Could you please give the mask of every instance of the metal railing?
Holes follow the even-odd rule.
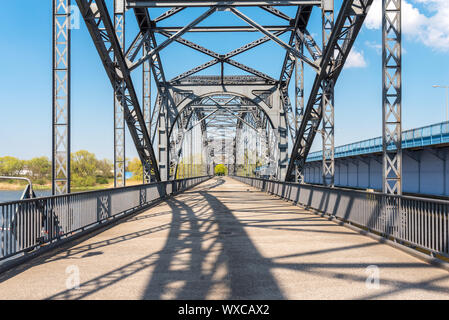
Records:
[[[438,144],[449,143],[449,122],[443,122],[427,126],[404,131],[402,134],[402,148],[408,148],[421,147],[429,145],[434,145]],[[338,158],[363,154],[382,152],[382,136],[341,146],[335,147],[335,158]],[[309,154],[307,158],[307,162],[317,161],[322,159],[322,151],[317,151]],[[392,143],[387,149],[393,149],[396,147]]]
[[[29,178],[23,177],[4,176],[0,176],[0,181],[1,179],[6,180],[17,180],[26,181],[27,183],[27,185],[24,190],[20,199],[20,200],[34,198],[36,197],[36,195],[33,190],[33,186],[31,181]]]
[[[336,217],[345,222],[349,222],[377,233],[384,237],[395,240],[410,247],[424,249],[432,255],[438,255],[449,257],[449,201],[405,196],[389,195],[381,193],[325,187],[321,186],[274,181],[256,178],[244,177],[234,177],[239,181],[297,203],[307,208],[311,208],[328,215]]]
[[[179,180],[151,183],[149,184],[55,196],[0,203],[0,261],[4,260],[18,254],[35,249],[44,244],[53,243],[63,239],[107,221],[119,218],[143,208],[166,196],[185,190],[209,179],[210,177],[204,176]]]

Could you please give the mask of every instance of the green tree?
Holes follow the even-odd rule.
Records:
[[[132,172],[133,174],[133,179],[136,180],[142,180],[143,178],[143,167],[141,162],[139,158],[134,158],[129,162],[128,167],[128,171]]]
[[[85,150],[81,150],[71,154],[71,164],[72,182],[75,187],[85,187],[94,186],[96,183],[96,177],[98,160],[96,158],[95,154],[89,152]]]
[[[0,157],[0,175],[11,176],[17,176],[21,174],[21,172],[24,168],[24,161],[14,157],[6,156],[4,157]]]
[[[98,160],[97,163],[97,175],[98,175],[103,178],[110,179],[108,178],[113,178],[113,164],[110,160],[106,159],[102,159],[104,160]]]
[[[226,166],[223,164],[218,164],[217,166],[216,164],[214,171],[215,169],[215,175],[220,175],[218,176],[227,175],[227,171],[228,171]]]
[[[30,173],[28,175],[34,182],[40,184],[44,184],[51,176],[51,164],[50,160],[46,157],[37,157],[30,160],[26,161],[25,160],[25,165],[26,169],[28,169]]]

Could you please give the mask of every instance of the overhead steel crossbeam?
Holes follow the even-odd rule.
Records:
[[[318,70],[319,66],[315,62],[311,60],[303,54],[299,52],[293,47],[287,44],[278,37],[273,34],[268,30],[254,21],[234,7],[228,8],[238,17],[260,31],[262,33],[271,38],[275,42],[285,49],[298,58],[302,59],[305,63],[309,64],[313,69]]]
[[[196,27],[189,28],[189,32],[202,32],[200,33],[209,32],[215,32],[213,33],[220,32],[259,32],[258,30],[252,27],[248,26],[200,26]],[[288,31],[294,29],[289,25],[274,25],[272,26],[263,26],[264,29],[270,32]],[[165,32],[173,33],[178,32],[184,28],[182,27],[173,27],[175,26],[170,27],[154,27],[152,30],[157,33],[167,33]]]
[[[228,85],[249,86],[253,86],[266,85],[266,81],[259,77],[250,75],[242,76],[224,76],[223,80],[220,76],[210,76],[207,75],[203,76],[190,76],[183,79],[178,83],[175,84],[178,86],[188,86],[221,85]],[[168,82],[167,85],[171,85]]]
[[[157,1],[143,0],[127,0],[128,6],[130,8],[137,8],[166,7],[198,7],[221,6],[225,5],[244,6],[281,6],[304,5],[321,5],[321,0],[267,0],[263,1],[253,0],[225,1],[221,0],[217,1],[197,0],[184,1],[170,0],[161,0]]]
[[[172,35],[166,40],[156,47],[154,48],[147,54],[128,67],[131,71],[136,68],[140,66],[143,62],[152,57],[155,53],[159,52],[185,33],[190,29],[202,21],[216,11],[217,7],[212,7],[202,14],[197,18],[187,25]]]
[[[292,20],[289,16],[284,13],[276,8],[271,6],[260,6],[260,8],[276,16],[289,22]]]
[[[197,73],[219,63],[226,63],[236,67],[242,70],[257,76],[266,80],[270,84],[275,84],[278,82],[271,77],[259,71],[249,67],[229,58],[236,56],[240,54],[256,47],[270,40],[270,37],[264,37],[254,41],[228,53],[224,55],[221,55],[213,51],[203,47],[188,40],[179,37],[176,41],[186,46],[205,54],[214,58],[213,60],[207,62],[173,78],[169,83],[175,84],[181,80]],[[168,37],[170,36],[170,33],[163,33]],[[282,31],[277,33],[279,35],[285,32]]]
[[[152,145],[140,107],[138,99],[130,76],[130,72],[125,61],[125,58],[115,33],[114,27],[109,14],[104,0],[76,0],[81,13],[101,59],[107,74],[115,91],[123,97],[118,100],[123,102],[123,107],[128,128],[143,166],[147,168],[153,172],[155,180],[161,181],[156,159]],[[124,81],[124,88],[119,84]]]
[[[185,9],[185,7],[174,7],[176,8],[172,8],[165,12],[164,13],[153,20],[155,24],[166,19],[176,14]]]
[[[320,66],[320,72],[316,75],[305,111],[303,120],[297,134],[286,173],[286,180],[291,181],[295,179],[295,165],[302,173],[306,159],[322,118],[322,109],[323,80],[331,81],[335,84],[353,45],[361,28],[373,0],[345,0],[342,5],[333,30],[328,43],[324,51]]]

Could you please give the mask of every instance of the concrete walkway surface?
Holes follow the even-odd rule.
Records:
[[[216,177],[184,193],[174,197],[86,239],[76,241],[52,252],[43,255],[15,269],[0,275],[0,299],[254,299],[449,299],[449,272],[430,265],[397,249],[369,238],[298,207],[227,177]],[[79,280],[79,288],[71,289]]]

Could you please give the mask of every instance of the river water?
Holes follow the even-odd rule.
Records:
[[[12,201],[20,200],[21,196],[22,196],[23,190],[13,191],[7,190],[9,191],[4,190],[0,190],[0,203]],[[41,197],[50,196],[51,194],[51,190],[37,190],[39,191],[35,191],[35,193],[37,197]]]

